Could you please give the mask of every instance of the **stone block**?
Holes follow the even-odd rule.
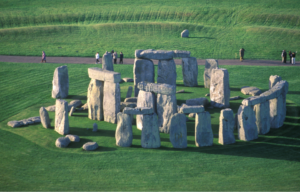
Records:
[[[181,104],[183,105],[179,108],[178,112],[181,113],[187,114],[188,113],[200,113],[205,111],[204,107],[202,105],[194,106],[189,106],[185,104]]]
[[[195,123],[195,143],[197,147],[213,146],[213,134],[211,124],[211,117],[209,113],[210,112],[204,111],[206,112],[198,113],[196,114]]]
[[[269,101],[265,101],[258,104],[254,105],[253,109],[255,113],[256,119],[256,124],[258,132],[258,134],[267,134],[270,130],[270,106]]]
[[[258,134],[257,130],[256,119],[255,113],[252,107],[253,106],[247,106],[241,105],[238,110],[238,116],[237,114],[238,122],[238,128],[237,126],[239,138],[240,140],[249,141],[254,140],[258,138]]]
[[[69,83],[68,70],[67,66],[60,66],[55,69],[52,84],[53,84],[52,91],[52,98],[58,98],[62,99],[67,97],[68,95],[69,87]]]
[[[199,98],[191,99],[186,100],[186,105],[190,106],[201,105],[205,106],[209,104],[209,102],[207,98],[203,97]]]
[[[174,55],[174,53],[173,51],[163,50],[159,50],[147,49],[149,50],[144,50],[140,52],[139,51],[137,55],[136,53],[137,58],[145,59],[162,60],[166,60],[173,59]]]
[[[61,148],[65,148],[69,145],[70,141],[71,140],[67,137],[61,137],[57,139],[55,143],[56,147]]]
[[[181,37],[184,38],[188,38],[189,36],[189,30],[186,29],[181,32]]]
[[[228,71],[225,69],[219,68],[221,69],[212,69],[211,76],[210,91],[210,95],[211,105],[214,107],[220,107],[218,108],[224,107],[228,107],[230,106],[229,102],[230,98],[230,94],[229,77]]]
[[[41,107],[39,111],[40,117],[41,122],[44,128],[50,128],[50,126],[51,128],[49,115],[47,111],[44,107]]]
[[[120,87],[119,83],[115,83],[105,82],[104,84],[104,88],[103,107],[104,117],[104,121],[112,123],[117,123],[117,113],[121,112],[120,111],[120,102],[121,100]]]
[[[87,151],[91,151],[95,150],[99,147],[97,143],[95,142],[88,142],[84,144],[82,148]]]
[[[183,58],[182,61],[182,70],[184,86],[193,87],[198,86],[198,80],[197,82],[198,74],[198,66],[197,59],[194,57],[190,57],[188,58]]]
[[[79,136],[75,135],[67,134],[69,135],[64,136],[67,137],[68,137],[71,142],[79,142],[80,140]]]
[[[124,102],[133,102],[137,103],[137,97],[127,97],[129,98],[125,98]]]
[[[226,108],[228,109],[225,109],[221,110],[219,121],[219,143],[223,145],[225,145],[235,143],[234,130],[235,120],[232,109]]]
[[[242,104],[245,106],[253,106],[257,104],[265,102],[267,100],[265,96],[263,95],[259,95],[261,96],[254,96],[247,98],[242,101]]]
[[[172,51],[174,52],[174,56],[172,57],[177,58],[186,58],[190,57],[190,51],[176,50]]]
[[[123,78],[121,79],[125,82],[133,82],[135,81],[131,78]]]
[[[133,88],[132,86],[129,86],[127,91],[126,98],[130,98],[132,94]]]
[[[91,79],[88,89],[87,99],[88,111],[88,118],[93,120],[97,120],[100,121],[104,119],[103,103],[104,91],[104,82],[99,80],[93,79]]]
[[[74,109],[76,108],[72,107],[69,113],[69,116],[72,116],[74,111],[76,110]]]
[[[167,95],[157,94],[157,108],[158,120],[158,124],[160,132],[167,133],[169,133],[170,126],[170,122],[169,122],[173,114],[177,113],[177,103],[176,96],[175,94],[171,95]]]
[[[112,57],[111,53],[110,53],[106,51],[102,57],[102,69],[105,70],[114,71],[112,60]]]
[[[105,70],[104,70],[100,68],[94,67],[92,68],[88,68],[88,70],[89,78],[101,81],[113,83],[119,83],[121,79],[121,74],[117,72]]]
[[[62,135],[65,135],[69,133],[69,127],[68,110],[68,102],[64,100],[58,99],[56,101],[55,119],[55,131]]]
[[[116,131],[115,133],[116,145],[122,147],[130,147],[132,144],[133,137],[132,128],[132,122],[131,115],[119,112],[117,115],[118,121]]]
[[[143,59],[136,59],[135,58],[133,71],[134,75],[134,96],[137,97],[139,92],[138,83],[144,81],[150,82],[154,82],[155,73],[154,66],[153,62],[151,60]]]
[[[256,87],[250,87],[246,86],[246,87],[241,88],[241,92],[246,95],[250,95],[255,96],[260,95],[262,93],[260,89]]]
[[[98,131],[98,127],[97,123],[94,123],[93,126],[93,130],[91,131],[96,132]]]
[[[159,131],[157,115],[154,112],[153,114],[141,115],[143,116],[142,121],[142,125],[141,142],[141,146],[144,148],[159,148],[161,144]]]
[[[137,101],[137,107],[148,107],[153,108],[154,112],[156,112],[156,95],[154,93],[150,92],[146,92],[140,89]],[[143,128],[143,115],[136,115],[136,121],[137,129],[142,130]]]
[[[176,94],[176,86],[168,84],[152,83],[143,81],[138,84],[138,88],[141,90],[148,92],[153,92],[158,94],[167,95],[171,95]]]
[[[157,74],[158,72],[157,83],[160,83],[172,85],[176,86],[176,80],[177,76],[176,69],[176,65],[173,59],[169,59],[171,60],[159,60],[158,65]]]
[[[211,75],[212,69],[218,69],[219,67],[218,60],[212,59],[206,59],[205,66],[204,74],[203,76],[204,80],[204,84],[205,88],[210,88]]]
[[[127,107],[133,108],[137,107],[137,103],[135,102],[121,102],[120,105],[120,111],[122,112],[126,106]]]
[[[171,116],[169,132],[170,132],[170,140],[174,148],[186,148],[187,146],[187,133],[186,120],[186,116],[183,114],[176,113]]]
[[[269,79],[269,89],[270,89],[274,86],[275,86],[277,82],[281,81],[282,79],[280,76],[276,75],[271,75]]]

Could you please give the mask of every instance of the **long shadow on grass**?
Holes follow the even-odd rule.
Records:
[[[217,38],[207,37],[187,37],[189,38],[193,38],[206,39],[215,39]]]
[[[80,136],[99,136],[104,137],[102,136],[107,137],[115,137],[115,130],[106,130],[98,129],[98,131],[97,132],[93,132],[92,129],[81,128],[77,127],[70,127],[70,134],[74,134]]]
[[[85,100],[86,101],[87,100],[87,96],[81,95],[68,95],[67,99],[81,100]]]

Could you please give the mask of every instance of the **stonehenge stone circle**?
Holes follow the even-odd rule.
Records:
[[[189,30],[186,29],[181,32],[181,37],[184,38],[188,38],[189,36]]]
[[[157,79],[157,83],[160,83],[172,85],[176,86],[176,80],[177,76],[176,69],[176,65],[173,59],[169,59],[171,60],[159,60],[158,65],[158,69],[157,71],[158,75]]]
[[[123,111],[124,114],[133,115],[141,115],[150,114],[154,113],[153,107],[141,107],[133,108],[125,107]]]
[[[151,60],[143,59],[138,59],[136,58],[134,62],[133,72],[134,76],[134,96],[137,97],[139,92],[138,83],[144,81],[150,82],[154,82],[155,73],[154,66],[153,62]]]
[[[154,112],[156,112],[156,95],[152,92],[146,92],[142,90],[140,90],[138,96],[137,103],[137,107],[148,107],[153,108]],[[137,129],[142,130],[143,128],[143,115],[136,115],[136,121]]]
[[[197,59],[194,57],[190,57],[188,58],[182,58],[182,72],[183,76],[184,86],[193,87],[197,86],[198,84],[197,77],[198,79],[198,68]],[[176,68],[175,69],[176,71]]]
[[[111,53],[110,53],[106,51],[102,58],[102,69],[105,70],[114,71],[112,60],[112,56]]]
[[[141,142],[141,146],[144,148],[159,148],[161,144],[159,131],[157,115],[154,113],[152,114],[146,114],[141,116],[143,116],[142,121],[142,125]]]
[[[104,117],[104,121],[112,123],[117,123],[117,113],[120,112],[120,102],[121,98],[120,91],[120,87],[119,83],[104,82],[104,88],[103,107]]]
[[[238,110],[237,117],[238,119],[237,126],[239,138],[240,140],[249,141],[254,140],[258,138],[258,133],[257,129],[255,112],[253,111],[252,106],[249,106],[241,105]]]
[[[209,102],[207,98],[203,97],[199,98],[191,99],[186,100],[186,105],[192,106],[197,105],[201,105],[205,106],[209,104]]]
[[[69,81],[68,70],[67,66],[59,66],[61,67],[57,67],[54,72],[52,84],[53,84],[52,93],[52,98],[57,98],[62,99],[67,97],[68,96],[69,86]]]
[[[71,142],[79,142],[80,140],[79,136],[75,135],[67,134],[69,135],[64,136],[67,137],[68,137]]]
[[[222,110],[221,111],[219,121],[219,143],[223,145],[225,145],[235,143],[235,138],[233,133],[234,129],[235,120],[232,109],[227,108]]]
[[[88,142],[84,144],[82,148],[87,151],[91,151],[95,150],[99,147],[97,143],[95,142]]]
[[[249,86],[241,88],[241,92],[246,95],[250,95],[255,96],[260,95],[262,93],[260,89],[256,87],[247,87]]]
[[[228,71],[225,69],[219,68],[221,69],[213,69],[211,73],[210,93],[211,105],[214,107],[222,108],[223,107],[229,107],[230,93],[229,78]]]
[[[218,61],[219,60],[211,59],[206,59],[205,65],[204,76],[203,74],[204,82],[204,87],[206,88],[210,88],[211,75],[212,69],[217,69],[219,68]]]
[[[132,86],[129,86],[127,91],[126,98],[130,98],[132,94],[133,88]]]
[[[56,147],[61,148],[65,148],[69,145],[70,141],[71,140],[67,137],[61,137],[57,139],[55,143]]]
[[[176,94],[176,86],[167,84],[153,83],[151,83],[143,81],[138,84],[138,88],[141,90],[148,92],[153,92],[159,94],[168,95],[172,95]]]
[[[274,86],[275,86],[277,82],[281,81],[282,79],[280,76],[276,75],[271,75],[269,79],[269,89],[270,89]]]
[[[195,143],[197,147],[213,146],[213,134],[211,124],[211,117],[209,113],[210,112],[204,111],[206,112],[198,113],[196,114],[195,123]]]
[[[104,82],[99,80],[93,79],[91,79],[88,89],[87,99],[88,111],[88,118],[93,120],[97,120],[99,121],[103,120],[104,116],[103,108],[104,86]]]
[[[44,128],[48,128],[52,127],[50,125],[50,120],[49,115],[47,111],[44,107],[41,107],[39,111],[40,117],[41,122]]]
[[[170,122],[169,120],[170,126],[170,131],[169,129],[170,135],[170,140],[174,148],[186,148],[187,146],[187,132],[186,121],[186,117],[184,114],[174,113],[170,118]]]
[[[69,133],[69,127],[68,110],[68,102],[64,100],[60,99],[57,99],[56,102],[55,119],[55,131],[62,135],[65,135]]]
[[[117,123],[117,127],[115,133],[116,145],[122,147],[130,147],[132,144],[133,137],[132,128],[132,121],[131,116],[132,115],[120,112],[117,115],[117,119],[118,119]]]
[[[169,133],[170,125],[170,120],[172,115],[176,113],[177,113],[177,103],[176,96],[175,94],[171,95],[167,95],[157,94],[157,106],[158,124],[160,132],[167,133]]]

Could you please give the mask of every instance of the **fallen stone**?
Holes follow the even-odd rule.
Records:
[[[120,87],[119,83],[115,83],[105,82],[104,84],[104,88],[103,107],[104,117],[104,121],[112,123],[117,123],[117,113],[121,112],[120,111],[120,102],[121,98],[120,91]]]
[[[142,59],[147,59],[152,60],[150,59],[159,60],[168,60],[173,59],[174,55],[174,53],[173,51],[161,50],[157,50],[149,49],[147,50],[139,51],[135,53],[136,57]]]
[[[276,75],[271,75],[269,79],[269,89],[270,89],[274,86],[275,86],[277,82],[281,81],[282,79],[280,76]]]
[[[56,147],[61,148],[65,148],[69,145],[70,141],[71,140],[67,137],[61,137],[57,139],[55,143]]]
[[[189,116],[191,118],[195,118],[196,114],[197,113],[190,113]]]
[[[183,114],[190,113],[200,113],[205,111],[204,107],[202,105],[194,106],[189,106],[185,104],[181,104],[183,105],[179,108],[178,112],[179,110],[179,113],[185,113]]]
[[[41,107],[39,111],[40,117],[41,122],[44,128],[50,128],[50,126],[51,128],[49,115],[47,111],[44,107]]]
[[[233,96],[235,97],[230,97],[230,100],[238,100],[242,98],[239,96]]]
[[[137,97],[127,97],[129,98],[125,98],[124,102],[135,102],[136,104],[137,100]]]
[[[256,119],[256,123],[258,134],[267,134],[270,130],[270,106],[269,101],[265,101],[258,104],[254,105],[253,109],[255,113]]]
[[[12,121],[10,121],[6,124],[9,126],[14,128],[17,127],[29,125],[39,123],[41,123],[41,120],[39,116],[35,117],[30,117],[30,118],[17,121],[16,120]]]
[[[176,93],[184,93],[186,91],[184,90],[178,90],[180,91],[176,91]]]
[[[189,30],[185,29],[185,30],[181,32],[181,37],[184,38],[188,38],[189,36]]]
[[[141,146],[144,148],[159,148],[161,144],[159,131],[157,115],[154,113],[152,114],[142,115],[142,125],[141,142]]]
[[[198,80],[197,82],[198,74],[198,68],[197,59],[194,57],[191,57],[187,58],[182,58],[182,70],[184,86],[193,87],[198,86]]]
[[[241,87],[241,92],[246,95],[249,95],[256,96],[261,94],[261,90],[256,87],[243,87],[242,89]]]
[[[14,120],[15,121],[10,121],[6,124],[9,126],[15,128],[15,127],[19,127],[24,125],[22,121],[18,121]]]
[[[68,95],[69,87],[69,83],[68,70],[67,66],[60,66],[55,69],[52,84],[53,84],[52,93],[52,98],[61,98],[59,99],[66,98]]]
[[[78,107],[83,104],[82,103],[80,100],[73,100],[69,103],[68,104],[68,112],[70,111],[72,107],[78,108],[76,107]],[[45,108],[46,110],[51,112],[55,112],[55,105],[50,105],[52,106],[49,106]],[[84,107],[83,105],[82,107]]]
[[[117,119],[118,118],[116,131],[115,133],[116,145],[122,147],[130,147],[132,144],[133,137],[132,128],[132,122],[131,115],[119,112],[117,115]]]
[[[204,97],[202,97],[200,98],[190,99],[186,100],[186,105],[191,106],[195,106],[196,104],[196,106],[200,105],[207,106],[209,103],[208,99]]]
[[[87,151],[91,151],[95,150],[99,147],[97,143],[95,142],[88,142],[84,144],[82,148]]]
[[[101,81],[113,83],[119,83],[121,79],[121,74],[117,72],[106,70],[101,69],[101,68],[94,67],[92,68],[88,68],[88,70],[89,78]]]
[[[121,102],[120,105],[120,112],[122,112],[126,106],[127,107],[133,108],[137,107],[137,103],[135,102]]]
[[[176,113],[177,113],[177,103],[176,96],[175,94],[171,95],[167,95],[157,94],[157,108],[158,120],[158,124],[160,132],[167,133],[169,133],[170,125],[169,121],[170,121],[171,116]]]
[[[256,121],[255,113],[252,108],[251,106],[247,106],[241,105],[238,110],[238,114],[237,119],[238,117],[238,123],[237,128],[238,126],[238,132],[239,138],[240,140],[249,141],[254,140],[258,138],[258,135]]]
[[[225,145],[235,143],[234,130],[235,119],[233,113],[232,109],[227,109],[229,108],[221,110],[219,121],[219,143],[223,145]]]
[[[262,95],[260,96],[254,96],[247,98],[242,101],[242,104],[245,106],[253,106],[255,105],[266,101],[266,97]]]
[[[56,101],[55,121],[55,131],[62,135],[65,135],[69,133],[69,127],[68,110],[68,102],[64,100],[58,99]]]
[[[219,68],[221,69],[212,69],[211,75],[210,92],[210,96],[211,104],[212,106],[220,108],[225,107],[229,107],[230,90],[229,83],[229,78],[228,71],[225,69]]]
[[[125,82],[133,82],[135,81],[131,78],[123,78],[121,79]]]
[[[133,108],[125,107],[123,111],[124,114],[133,115],[141,115],[150,114],[154,113],[154,111],[153,107],[141,107]]]
[[[131,86],[129,86],[127,91],[126,98],[131,98],[132,93],[133,89],[133,87]]]
[[[74,109],[76,108],[72,107],[69,113],[69,116],[72,116],[74,111],[76,110]]]
[[[190,57],[190,51],[176,50],[172,51],[174,52],[174,56],[172,57],[177,58],[186,58]]]
[[[204,111],[206,112],[198,113],[196,114],[195,123],[195,143],[197,147],[213,146],[213,134],[211,124],[211,117],[209,113],[210,112]]]
[[[68,139],[72,142],[79,142],[80,140],[79,136],[75,135],[74,135],[69,134],[64,137],[70,138]]]
[[[176,94],[176,86],[168,84],[151,83],[143,81],[139,83],[138,84],[138,88],[141,90],[148,92],[153,92],[158,94],[167,95],[171,95]]]
[[[140,90],[139,93],[137,100],[137,107],[148,107],[153,108],[154,112],[156,112],[156,95],[154,93],[150,92],[146,92],[142,90]],[[143,128],[143,115],[136,115],[136,121],[137,129],[142,130]]]
[[[203,74],[204,82],[204,87],[206,88],[210,88],[211,77],[211,73],[213,69],[217,69],[219,68],[218,61],[219,60],[211,59],[206,59],[205,65],[204,76]]]
[[[157,74],[158,72],[157,83],[167,84],[176,86],[176,80],[177,76],[176,69],[176,65],[173,59],[169,60],[159,60],[158,65]]]
[[[88,113],[88,118],[93,120],[97,120],[100,121],[104,119],[103,99],[104,97],[104,83],[105,82],[94,79],[91,79],[88,89],[87,97]]]
[[[93,126],[93,130],[91,131],[96,132],[98,131],[98,127],[97,123],[94,123]]]
[[[174,148],[186,148],[187,146],[187,132],[186,121],[186,117],[184,114],[174,113],[176,114],[171,115],[171,119],[169,123],[170,124],[169,128],[170,136],[170,140]]]
[[[155,73],[154,66],[153,62],[151,60],[141,59],[136,59],[135,58],[133,71],[134,75],[134,96],[137,97],[139,92],[138,83],[143,82],[141,81],[154,82]]]
[[[112,56],[111,53],[110,53],[106,51],[104,55],[102,57],[102,69],[105,70],[114,71],[112,60]]]

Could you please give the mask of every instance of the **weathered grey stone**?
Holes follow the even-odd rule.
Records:
[[[47,110],[43,107],[41,107],[39,111],[41,122],[44,128],[49,128],[51,127],[50,122],[49,114],[48,114]]]
[[[255,105],[266,101],[266,97],[263,95],[259,95],[261,96],[254,96],[247,98],[242,101],[242,104],[246,106],[253,106]]]
[[[117,72],[102,69],[100,68],[94,67],[92,68],[88,68],[88,70],[89,78],[94,79],[101,81],[113,83],[119,83],[121,79],[121,74]]]
[[[190,51],[176,50],[172,51],[174,52],[174,56],[172,57],[178,58],[178,57],[182,58],[186,58],[190,57]]]
[[[139,92],[138,83],[144,81],[150,82],[154,82],[155,73],[154,66],[153,62],[151,60],[141,59],[136,59],[135,58],[133,71],[134,75],[134,96],[137,97]]]
[[[169,128],[170,136],[170,140],[174,148],[186,148],[187,146],[187,133],[186,120],[186,116],[183,114],[176,113],[172,115],[171,115],[169,123],[170,124]]]
[[[159,94],[168,95],[172,95],[176,93],[176,86],[168,84],[152,83],[147,82],[143,81],[139,83],[138,84],[138,88],[141,90],[148,92],[153,92]]]
[[[73,100],[69,103],[68,104],[68,112],[70,111],[72,107],[78,108],[76,107],[78,107],[83,104],[82,103],[80,100]],[[45,108],[48,112],[49,111],[54,112],[55,110],[55,105],[52,105]]]
[[[173,51],[165,50],[159,50],[147,49],[149,50],[144,50],[137,55],[138,54],[135,54],[139,57],[137,58],[146,59],[162,60],[166,60],[173,59],[174,55],[174,52]]]
[[[191,57],[187,58],[182,58],[182,70],[184,86],[193,87],[198,86],[198,80],[197,82],[198,74],[198,68],[197,59],[194,57]]]
[[[70,139],[67,137],[61,137],[57,139],[55,143],[56,147],[60,148],[64,148],[68,146],[70,142]]]
[[[15,127],[19,127],[24,125],[22,121],[18,121],[15,120],[11,121],[10,121],[6,124],[9,126],[15,128]]]
[[[258,138],[258,135],[256,121],[255,113],[252,108],[251,106],[247,106],[241,105],[238,110],[238,117],[237,115],[238,121],[238,132],[239,138],[240,140],[249,141],[254,140]]]
[[[120,111],[122,112],[126,106],[127,107],[133,108],[137,107],[137,103],[135,102],[121,102],[120,105]]]
[[[242,89],[241,87],[241,92],[246,95],[249,95],[256,96],[261,94],[261,90],[259,88],[255,87],[243,87]]]
[[[226,108],[228,109],[225,109],[221,110],[219,121],[219,143],[223,145],[225,145],[235,143],[235,138],[233,132],[234,132],[234,128],[235,120],[232,109]]]
[[[112,56],[111,53],[110,53],[106,51],[102,58],[102,69],[112,71],[114,71],[112,60]]]
[[[211,75],[210,94],[211,105],[215,107],[220,107],[218,108],[225,107],[229,107],[230,91],[229,82],[229,78],[228,71],[225,69],[219,68],[221,69],[212,69]]]
[[[69,133],[69,127],[68,110],[68,102],[64,100],[58,99],[56,101],[55,121],[55,131],[62,135],[65,135]]]
[[[176,65],[173,59],[169,60],[159,60],[158,65],[158,69],[157,71],[158,75],[157,79],[157,83],[162,83],[171,85],[175,85],[176,87],[176,80],[177,76],[176,69]]]
[[[117,123],[117,113],[121,112],[120,111],[120,102],[121,98],[120,91],[120,87],[119,83],[115,83],[105,82],[104,85],[104,92],[103,105],[104,117],[104,121],[112,123]]]
[[[55,105],[52,105],[45,108],[48,112],[49,111],[54,112],[55,110]]]
[[[197,105],[201,105],[205,106],[209,104],[209,102],[207,98],[203,97],[199,98],[191,99],[186,100],[186,105],[192,106]]]
[[[181,32],[181,37],[184,38],[188,38],[189,36],[189,30],[186,29]]]
[[[88,110],[88,103],[85,103],[81,108],[84,110]]]
[[[97,123],[94,123],[93,126],[93,130],[91,131],[96,132],[98,131],[98,127]]]
[[[74,111],[76,110],[74,109],[76,108],[72,107],[69,113],[69,116],[72,116]]]
[[[79,142],[80,140],[79,136],[70,134],[69,134],[64,137],[68,137],[71,142]]]
[[[183,105],[179,108],[178,112],[181,113],[186,113],[184,114],[189,113],[200,113],[205,111],[204,107],[201,105],[195,106],[197,105],[193,106],[189,106],[185,104],[181,104]]]
[[[123,111],[124,114],[135,115],[139,115],[150,114],[154,113],[154,111],[153,107],[141,107],[133,108],[125,107]]]
[[[205,88],[210,88],[211,75],[212,69],[217,69],[219,68],[218,61],[219,60],[211,59],[206,59],[205,66],[204,74],[203,76],[204,80],[204,84]]]
[[[276,98],[280,95],[282,91],[281,89],[277,89],[273,87],[274,88],[270,89],[267,91],[261,94],[260,96],[263,96],[267,99],[265,100],[270,100]]]
[[[270,89],[274,86],[275,86],[277,82],[281,81],[282,79],[280,76],[276,75],[271,75],[269,79],[269,89]]]
[[[67,66],[60,66],[55,69],[52,84],[53,84],[52,93],[52,98],[61,98],[59,99],[66,98],[68,95],[69,87],[69,83],[68,70]]]
[[[170,119],[173,114],[177,113],[177,103],[176,96],[175,94],[171,95],[167,95],[157,94],[157,108],[158,120],[158,124],[160,132],[169,133],[170,125]]]
[[[133,82],[135,81],[131,78],[128,78],[126,77],[121,79],[125,82]]]
[[[180,91],[176,91],[176,93],[184,93],[186,91],[184,90],[178,90]]]
[[[190,113],[189,116],[191,118],[195,118],[196,114],[197,113]]]
[[[137,106],[138,107],[148,107],[153,108],[154,112],[156,112],[156,95],[154,93],[150,92],[146,92],[142,90],[140,90],[138,95]],[[136,121],[137,129],[142,130],[143,128],[143,115],[136,115]]]
[[[132,93],[133,89],[133,87],[131,86],[129,86],[127,91],[126,98],[131,98]]]
[[[97,120],[99,121],[103,120],[104,116],[103,106],[104,88],[104,82],[95,79],[91,79],[88,89],[87,97],[88,113],[88,118],[93,120]],[[109,82],[105,82],[107,83],[109,84]]]
[[[95,142],[88,142],[84,144],[82,148],[87,151],[91,151],[95,150],[99,147],[97,143]]]
[[[38,123],[41,123],[41,120],[39,116],[35,117],[30,117],[30,118],[17,121],[13,120],[15,121],[10,121],[6,124],[9,126],[14,128],[17,127],[23,126],[30,125]]]
[[[154,112],[153,114],[142,115],[142,125],[141,142],[141,146],[144,148],[159,148],[161,144],[159,130],[158,125],[158,121],[157,116]]]
[[[242,98],[239,96],[233,96],[235,97],[230,97],[230,100],[238,100]]]
[[[124,102],[135,102],[136,104],[137,100],[137,97],[128,97],[130,98],[125,98]]]
[[[135,50],[135,58],[140,58],[140,56],[141,58],[140,53],[144,51],[145,50],[137,49],[139,50]]]
[[[116,144],[117,146],[126,147],[130,147],[132,144],[133,137],[132,128],[132,122],[131,115],[119,112],[117,115],[118,123],[117,121],[117,126],[115,134]]]
[[[258,104],[254,105],[253,109],[255,113],[256,117],[256,124],[258,132],[258,134],[267,134],[270,130],[270,106],[269,101],[265,101]]]
[[[198,113],[196,114],[195,123],[195,143],[197,147],[212,146],[213,144],[213,134],[211,124],[211,117],[209,113],[210,112],[204,111],[206,112]]]

